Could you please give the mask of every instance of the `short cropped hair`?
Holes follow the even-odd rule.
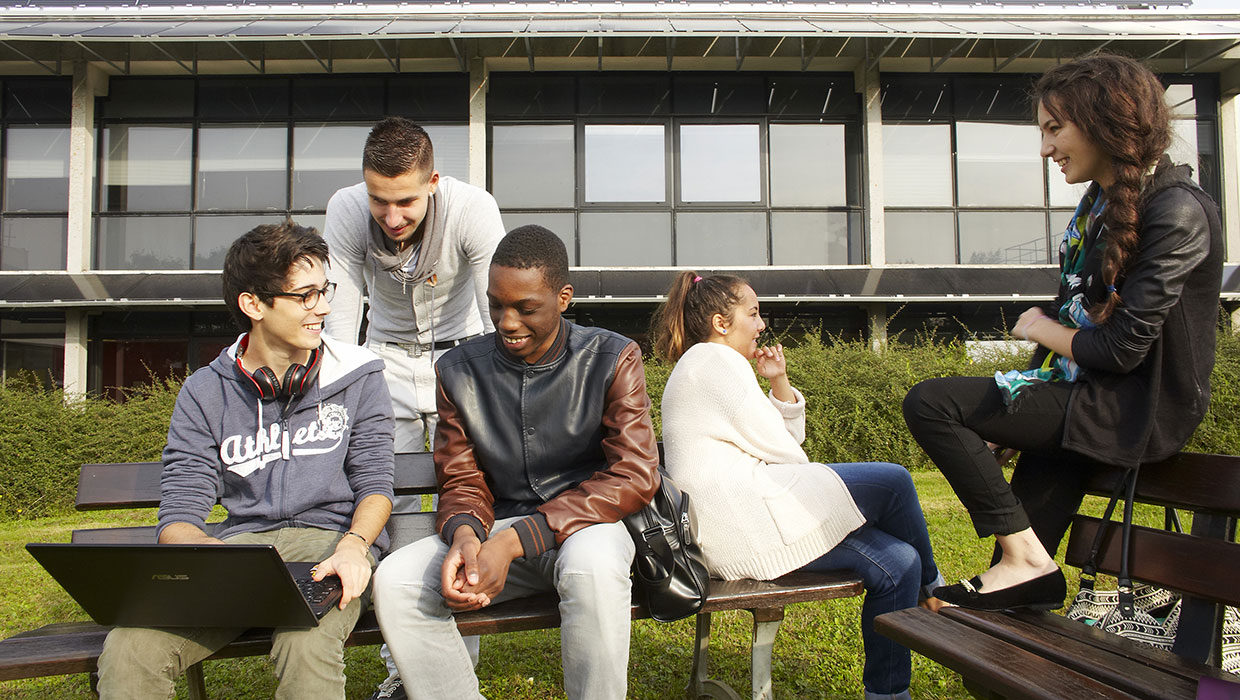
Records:
[[[325,266],[329,263],[328,245],[315,229],[298,225],[290,219],[278,224],[266,224],[257,226],[233,242],[226,253],[222,275],[222,284],[225,303],[241,331],[248,332],[252,326],[251,319],[240,310],[238,298],[241,293],[250,292],[266,305],[274,303],[274,293],[282,292],[294,265],[300,262],[318,261]]]
[[[417,172],[429,177],[434,165],[432,142],[424,129],[407,118],[399,117],[388,117],[377,123],[370,132],[364,146],[362,162],[363,168],[385,177],[394,178],[410,172]]]
[[[544,280],[550,289],[557,292],[569,283],[568,259],[566,247],[561,239],[551,231],[539,225],[525,225],[512,230],[499,242],[491,261],[491,265],[520,269],[541,268]]]

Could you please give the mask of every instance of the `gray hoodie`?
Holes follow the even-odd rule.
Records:
[[[210,364],[189,376],[177,398],[163,455],[158,531],[177,521],[203,527],[218,494],[229,515],[214,533],[218,537],[290,527],[311,527],[345,532],[350,526],[356,505],[371,494],[393,495],[393,420],[389,393],[382,374],[383,361],[366,349],[332,340],[325,334],[317,384],[285,410],[286,400],[260,400],[235,363],[239,339]],[[389,542],[385,531],[375,544],[382,551]]]

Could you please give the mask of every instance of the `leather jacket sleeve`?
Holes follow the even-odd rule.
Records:
[[[1195,268],[1206,258],[1210,250],[1209,224],[1205,212],[1192,194],[1180,187],[1170,187],[1159,194],[1146,206],[1141,225],[1139,247],[1118,290],[1123,300],[1105,324],[1077,332],[1072,341],[1073,359],[1083,367],[1118,373],[1130,372],[1143,361],[1152,344],[1160,335],[1168,313],[1179,301],[1186,281]]]
[[[557,546],[576,531],[593,524],[615,522],[645,506],[652,499],[659,482],[657,471],[659,461],[640,351],[635,342],[625,348],[618,361],[614,379],[607,393],[602,421],[604,432],[602,448],[609,465],[575,487],[566,490],[537,508],[554,534]]]
[[[467,523],[474,529],[480,541],[485,541],[495,519],[494,498],[476,461],[471,442],[466,434],[455,404],[445,391],[441,382],[437,382],[437,403],[438,421],[435,434],[434,462],[438,486],[439,500],[437,509],[436,528],[442,539],[450,545],[457,526]]]

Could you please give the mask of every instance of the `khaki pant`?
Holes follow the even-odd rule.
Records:
[[[235,628],[150,628],[118,627],[108,634],[98,663],[100,700],[164,699],[173,697],[175,680],[190,666],[205,659],[246,630]],[[365,607],[367,595],[353,601],[343,610],[332,608],[314,628],[275,629],[271,654],[280,683],[275,697],[280,700],[299,700],[307,698],[345,698],[344,643]],[[321,561],[331,555],[342,533],[312,528],[288,528],[269,532],[240,534],[227,538],[230,544],[273,544],[285,561]]]

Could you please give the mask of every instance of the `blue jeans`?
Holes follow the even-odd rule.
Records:
[[[855,572],[862,578],[866,592],[861,619],[861,630],[865,653],[863,680],[867,700],[879,698],[907,698],[911,675],[911,655],[908,649],[874,631],[874,618],[881,614],[917,605],[919,591],[929,592],[943,583],[934,560],[926,524],[911,477],[905,467],[889,463],[850,463],[827,465],[839,474],[866,520],[866,524],[850,534],[839,544],[821,557],[802,568],[807,571],[846,570]]]

